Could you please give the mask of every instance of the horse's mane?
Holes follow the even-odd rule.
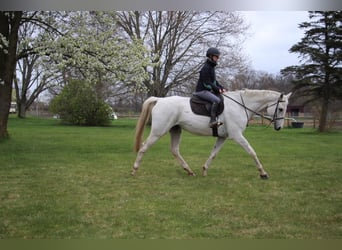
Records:
[[[230,91],[232,92],[243,93],[247,95],[252,95],[250,96],[257,94],[261,94],[261,93],[265,95],[269,95],[270,94],[275,95],[279,95],[279,92],[274,90],[267,90],[253,89],[249,89],[245,88],[243,89],[234,91]]]

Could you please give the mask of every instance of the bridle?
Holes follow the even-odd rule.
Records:
[[[286,101],[282,100],[283,94],[281,94],[281,95],[275,104],[270,105],[267,107],[270,107],[276,105],[275,111],[273,115],[273,117],[271,121],[272,122],[276,121],[277,120],[285,119],[285,116],[279,117],[277,116],[279,103],[284,102]]]
[[[241,103],[238,101],[223,93],[220,94],[233,101],[244,108],[245,110],[246,115],[247,119],[247,127],[250,118],[249,118],[247,110],[261,117],[270,121],[269,127],[271,123],[285,118],[285,116],[279,117],[278,118],[277,112],[278,114],[278,109],[279,103],[284,102],[286,101],[282,100],[283,96],[283,94],[278,98],[277,102],[267,106],[267,108],[276,105],[276,107],[273,115],[272,118],[271,118],[253,110],[249,108],[245,105],[244,100],[240,92]]]

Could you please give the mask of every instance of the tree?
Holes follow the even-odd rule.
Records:
[[[52,59],[57,62],[60,69],[68,69],[69,77],[74,78],[82,79],[95,84],[102,82],[106,82],[125,81],[130,78],[135,81],[139,82],[144,80],[145,74],[142,67],[147,67],[146,51],[140,40],[135,38],[129,41],[120,38],[116,33],[117,28],[112,16],[102,12],[91,12],[83,11],[81,12],[70,12],[67,21],[62,28],[64,35],[58,38],[50,49]]]
[[[234,90],[246,88],[251,89],[270,89],[286,93],[291,92],[292,80],[291,76],[285,77],[281,75],[275,75],[262,71],[258,71],[247,69],[235,75],[229,82],[229,89]]]
[[[62,91],[61,93],[52,100],[50,105],[50,109],[53,113],[58,114],[63,121],[76,125],[100,126],[104,126],[109,124],[112,111],[109,105],[104,102],[101,98],[97,96],[94,90],[94,86],[86,82],[71,80]]]
[[[310,22],[304,22],[299,25],[300,28],[305,30],[305,34],[301,41],[291,47],[289,51],[292,53],[298,53],[301,58],[302,64],[298,66],[291,66],[287,67],[281,71],[283,75],[294,74],[295,79],[293,91],[298,91],[300,95],[308,97],[308,102],[319,102],[321,107],[319,125],[319,131],[322,132],[326,130],[328,112],[331,104],[334,100],[342,100],[342,66],[341,62],[342,58],[342,11],[316,11],[309,13]]]
[[[16,61],[16,54],[18,38],[18,32],[22,19],[23,12],[19,11],[10,12],[0,11],[0,140],[8,137],[7,125],[8,121],[9,111],[11,100],[12,90],[12,86]]]
[[[115,35],[115,22],[102,12],[0,12],[0,139],[8,137],[7,126],[12,89],[13,77],[15,70],[15,63],[21,60],[22,66],[35,68],[35,76],[31,75],[33,80],[39,75],[37,87],[32,93],[31,97],[26,96],[32,83],[28,78],[21,82],[21,86],[17,85],[18,95],[25,105],[29,105],[30,101],[38,96],[44,89],[51,78],[55,78],[55,72],[59,73],[62,82],[66,83],[68,78],[78,78],[99,86],[104,82],[114,84],[119,81],[133,81],[138,83],[143,81],[146,74],[143,68],[148,66],[146,58],[146,51],[139,38],[128,41],[123,40]],[[18,40],[18,33],[20,28],[24,28],[24,24],[35,24],[31,27],[34,35]]]
[[[7,130],[7,126],[9,113],[9,107],[10,107],[13,84],[16,66],[17,61],[28,56],[29,55],[38,53],[32,48],[21,49],[19,45],[19,34],[20,28],[27,23],[33,23],[37,26],[47,29],[54,29],[49,23],[50,15],[43,17],[40,15],[36,15],[41,12],[4,11],[0,11],[0,140],[8,137],[9,135]]]
[[[45,36],[52,36],[56,31],[56,24],[54,24],[56,17],[49,12],[33,13],[28,12],[24,13],[23,18],[26,18],[30,16],[30,21],[34,15],[36,19],[45,20],[45,24],[55,28],[50,28],[37,26],[34,22],[25,22],[20,26],[19,33],[19,38],[17,52],[17,67],[15,71],[14,83],[16,98],[18,109],[18,117],[22,118],[26,118],[26,112],[40,94],[58,82],[57,80],[58,76],[52,64],[45,60],[49,57],[40,52],[45,52],[43,47],[46,42]]]
[[[219,47],[222,53],[222,58],[227,59],[225,71],[227,72],[239,66],[241,59],[239,55],[239,43],[247,27],[237,13],[181,11],[148,11],[144,12],[134,11],[127,12],[125,11],[116,13],[117,19],[117,24],[121,27],[124,32],[123,37],[131,39],[137,38],[143,41],[145,46],[151,54],[146,57],[150,60],[150,66],[144,68],[149,77],[143,81],[143,86],[149,96],[166,96],[171,90],[175,93],[183,93],[189,90],[188,86],[192,84],[194,86],[197,78],[199,70],[204,60],[206,50],[212,46]],[[222,59],[218,71],[223,68]]]

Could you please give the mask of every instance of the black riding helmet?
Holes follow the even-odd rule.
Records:
[[[206,53],[206,57],[212,58],[211,57],[211,56],[215,56],[214,55],[219,57],[220,55],[220,51],[216,48],[212,47],[208,49]]]

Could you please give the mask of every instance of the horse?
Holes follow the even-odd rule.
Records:
[[[180,154],[179,147],[182,128],[193,134],[204,136],[212,136],[212,130],[209,126],[209,117],[201,115],[197,115],[192,112],[190,105],[190,97],[173,96],[165,97],[155,97],[151,96],[142,104],[142,110],[136,125],[135,138],[135,142],[134,146],[137,153],[131,174],[135,175],[139,167],[144,154],[160,138],[169,132],[171,137],[171,151],[173,155],[178,161],[188,175],[194,176],[195,174]],[[255,151],[243,135],[250,119],[256,114],[268,118],[274,125],[276,131],[280,130],[283,126],[290,93],[286,95],[277,91],[265,90],[256,90],[242,89],[244,90],[231,91],[223,93],[225,110],[217,118],[224,123],[217,128],[217,139],[209,157],[202,167],[202,175],[207,176],[208,169],[212,161],[219,152],[227,139],[232,139],[244,149],[254,160],[260,176],[263,179],[268,179],[269,175],[264,169]],[[151,130],[149,135],[143,144],[142,139],[145,127],[151,117]],[[265,109],[272,119],[259,113]]]

